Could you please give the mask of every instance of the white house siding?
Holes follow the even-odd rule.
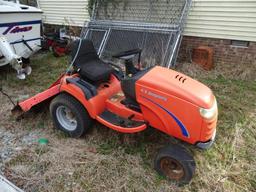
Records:
[[[192,8],[190,12],[185,30],[185,35],[189,36],[204,37],[224,39],[230,39],[250,41],[256,41],[256,0],[193,0]],[[39,0],[40,7],[44,12],[44,21],[45,23],[62,25],[67,24],[79,26],[83,26],[84,22],[89,20],[89,15],[87,9],[88,0]]]
[[[204,37],[226,39],[231,39],[249,41],[256,41],[256,0],[193,0],[192,8],[188,19],[187,24],[185,31],[185,35],[192,36]]]
[[[89,15],[87,9],[88,0],[39,0],[39,5],[40,7],[43,11],[43,20],[44,22],[49,24],[64,25],[83,26],[84,22],[89,20]]]

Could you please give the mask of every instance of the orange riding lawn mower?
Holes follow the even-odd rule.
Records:
[[[185,75],[170,69],[158,66],[150,67],[143,70],[132,62],[132,58],[141,54],[141,49],[135,49],[119,53],[113,56],[114,58],[124,60],[125,72],[123,67],[112,62],[106,62],[100,59],[91,40],[84,39],[75,42],[71,53],[72,59],[71,65],[65,74],[61,75],[48,89],[18,104],[12,111],[18,111],[27,112],[43,102],[50,101],[50,113],[53,121],[56,128],[66,133],[71,137],[78,138],[85,134],[93,125],[95,120],[109,128],[122,133],[135,133],[143,131],[149,127],[155,128],[168,135],[203,149],[209,148],[214,142],[216,131],[217,115],[218,115],[216,98],[208,87],[197,81]],[[193,176],[196,164],[191,154],[182,145],[168,145],[160,150],[156,156],[154,163],[154,167],[159,174],[171,180],[181,184],[189,183]]]

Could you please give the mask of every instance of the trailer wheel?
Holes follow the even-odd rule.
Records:
[[[81,103],[71,96],[67,94],[61,94],[59,95],[53,99],[50,105],[50,113],[52,117],[55,127],[61,130],[66,133],[71,137],[78,138],[82,136],[92,125],[93,121],[86,110],[82,105]]]
[[[184,147],[177,145],[168,145],[160,150],[155,159],[154,165],[155,169],[160,175],[165,177],[170,180],[173,181],[177,182],[179,184],[186,184],[190,182],[194,174],[196,165],[195,164],[194,158],[188,153]]]

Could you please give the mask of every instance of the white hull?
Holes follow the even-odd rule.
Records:
[[[12,46],[15,53],[20,56],[24,58],[28,58],[40,49],[41,42],[40,38],[41,22],[42,14],[41,10],[34,8],[25,6],[29,8],[23,10],[19,10],[17,6],[22,6],[24,5],[16,5],[9,10],[5,8],[6,6],[0,4],[0,36],[6,37],[8,41]],[[3,57],[0,61],[0,66],[7,65]],[[23,40],[26,41],[29,47],[24,44]],[[1,49],[0,51],[0,59],[1,57]],[[32,47],[33,51],[30,50]]]

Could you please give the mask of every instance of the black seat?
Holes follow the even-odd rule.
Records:
[[[74,63],[74,68],[77,70],[81,77],[83,79],[91,81],[93,83],[98,83],[108,81],[110,77],[111,73],[113,73],[114,69],[108,64],[100,60],[92,41],[85,39],[83,39],[81,43],[80,50],[79,50],[77,54],[77,51],[79,45],[79,41],[75,41],[74,46],[73,44],[71,55],[73,60],[76,54],[77,55],[76,59]]]
[[[144,70],[140,71],[131,77],[127,77],[121,81],[121,86],[126,98],[131,99],[134,101],[136,101],[136,88],[135,86],[137,81],[145,75],[148,71],[152,69],[153,68],[151,68]]]

